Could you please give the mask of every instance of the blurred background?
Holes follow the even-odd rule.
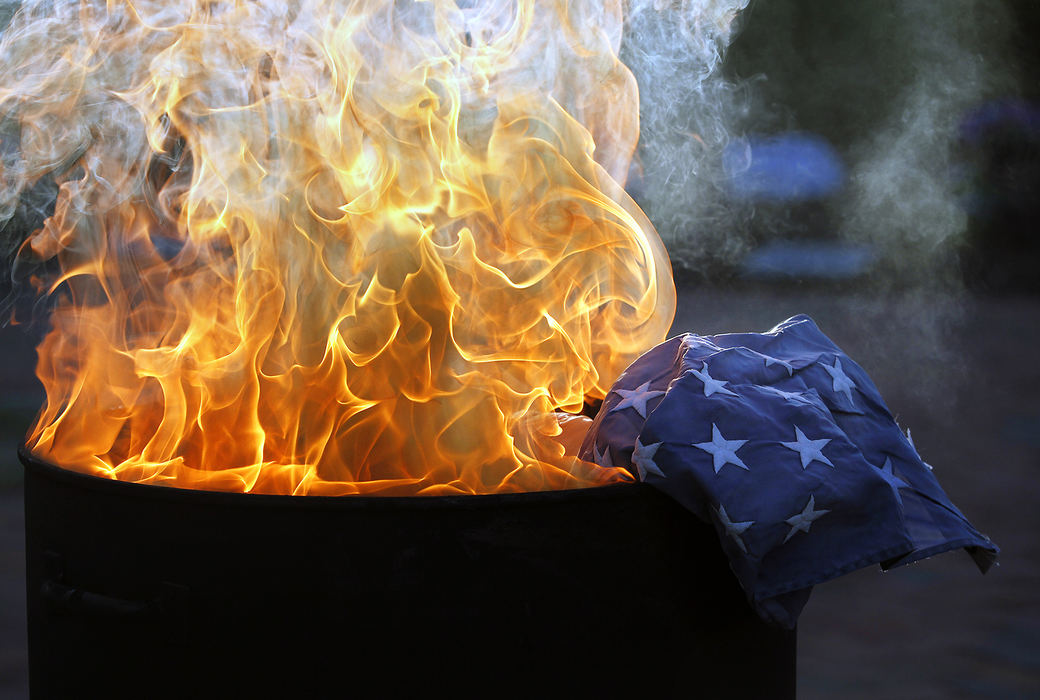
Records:
[[[806,313],[873,377],[900,424],[911,429],[917,447],[950,496],[972,522],[1002,548],[1001,564],[983,578],[963,553],[952,553],[888,573],[868,569],[817,587],[801,619],[799,631],[799,698],[1040,698],[1040,472],[1040,150],[1040,4],[1029,0],[829,0],[754,0],[740,16],[721,61],[684,93],[661,77],[662,65],[624,43],[621,55],[643,85],[642,144],[627,187],[658,228],[672,258],[680,301],[673,332],[711,333],[768,329],[793,314]],[[27,695],[20,465],[14,453],[43,396],[33,375],[34,347],[46,325],[0,327],[0,698]],[[54,192],[41,182],[2,233],[8,241],[40,224]],[[0,4],[1,27],[18,3]],[[33,300],[20,297],[17,307],[26,312]],[[678,60],[671,67],[679,77],[686,67]]]

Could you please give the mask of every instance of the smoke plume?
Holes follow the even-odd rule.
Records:
[[[731,258],[744,249],[745,242],[734,234],[734,225],[740,226],[733,209],[723,197],[722,154],[740,120],[746,99],[743,87],[725,79],[720,72],[725,51],[738,29],[740,14],[750,0],[681,0],[677,12],[658,12],[661,1],[632,3],[627,16],[621,58],[633,72],[640,87],[640,137],[638,168],[629,187],[664,239],[674,263],[698,265],[711,258]]]

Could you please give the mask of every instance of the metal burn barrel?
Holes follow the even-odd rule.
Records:
[[[30,682],[32,698],[119,697],[388,697],[440,689],[458,696],[504,697],[607,696],[738,698],[795,697],[795,633],[766,626],[748,606],[709,526],[648,485],[628,484],[570,491],[474,496],[414,498],[276,496],[195,491],[113,481],[68,471],[42,461],[24,450]]]

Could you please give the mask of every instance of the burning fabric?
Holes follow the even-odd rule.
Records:
[[[760,616],[792,627],[813,585],[874,563],[889,568],[964,546],[984,573],[996,559],[997,547],[972,527],[946,496],[907,434],[903,435],[867,374],[802,315],[788,320],[765,334],[684,335],[657,346],[629,367],[611,391],[582,447],[581,456],[604,466],[622,466],[674,498],[704,520],[713,523],[736,576]]]
[[[105,479],[209,490],[297,495],[454,495],[578,488],[642,479],[660,488],[715,527],[739,580],[761,615],[790,626],[813,584],[875,561],[890,567],[963,545],[985,569],[997,551],[949,502],[864,373],[805,319],[794,319],[766,335],[686,336],[662,344],[674,315],[675,294],[667,255],[653,226],[624,189],[639,132],[639,101],[634,76],[618,58],[625,23],[641,13],[675,12],[682,39],[704,47],[709,73],[740,0],[488,0],[303,0],[297,2],[55,0],[25,3],[4,34],[0,56],[0,222],[11,218],[25,192],[48,181],[58,190],[53,214],[20,245],[20,260],[52,307],[37,372],[48,396],[26,443],[36,458]],[[579,411],[607,397],[592,429]]]

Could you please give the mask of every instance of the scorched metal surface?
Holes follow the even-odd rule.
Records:
[[[295,497],[193,491],[105,480],[51,466],[24,451],[30,690],[34,698],[138,697],[390,697],[439,689],[457,696],[505,697],[604,696],[739,698],[794,697],[795,634],[764,625],[746,604],[711,529],[651,486],[628,484],[573,491],[429,498]]]

